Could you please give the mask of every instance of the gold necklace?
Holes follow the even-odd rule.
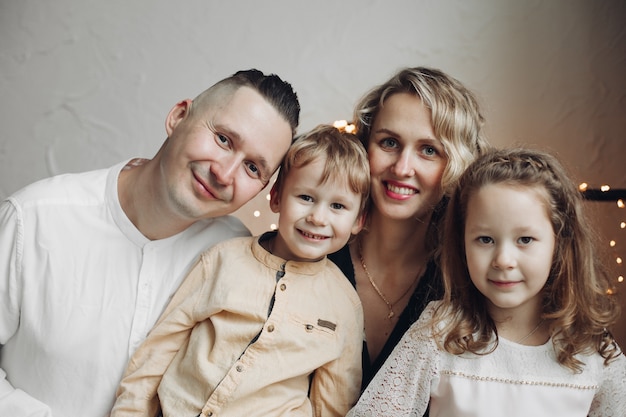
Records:
[[[358,240],[358,253],[361,265],[370,283],[380,298],[384,301],[387,306],[389,310],[388,319],[392,319],[395,315],[395,313],[393,310],[393,305],[403,299],[416,282],[420,274],[418,273],[413,281],[396,301],[390,303],[376,284],[370,274],[364,261],[362,253],[362,247],[361,242],[362,241]]]
[[[514,342],[518,344],[519,344],[528,338],[536,332],[544,322],[545,320],[546,319],[542,319],[534,329],[529,333],[527,335],[516,341]]]

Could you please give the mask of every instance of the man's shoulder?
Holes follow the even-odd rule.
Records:
[[[77,198],[84,200],[91,198],[101,198],[104,192],[107,177],[109,172],[112,168],[101,169],[76,173],[68,173],[60,174],[42,179],[32,183],[15,192],[15,193],[8,198],[23,205],[47,201],[66,201],[69,199]]]

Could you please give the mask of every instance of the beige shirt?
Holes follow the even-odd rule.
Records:
[[[237,238],[217,245],[203,254],[146,340],[134,354],[118,391],[118,398],[111,416],[157,415],[160,405],[164,416],[222,416],[246,417],[261,416],[344,416],[358,398],[361,378],[361,354],[363,338],[363,319],[360,301],[354,289],[335,265],[327,259],[317,262],[286,262],[263,249],[258,242],[259,238]]]

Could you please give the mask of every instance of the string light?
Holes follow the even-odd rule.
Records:
[[[617,207],[621,209],[625,208],[624,199],[624,195],[626,195],[626,189],[613,189],[607,184],[601,185],[599,189],[592,189],[587,182],[583,182],[578,185],[579,192],[580,191],[586,199],[600,201],[616,201]],[[616,281],[618,283],[623,283],[624,279],[624,275],[621,271],[623,260],[622,256],[614,251],[612,255],[614,257],[616,267],[618,270]],[[615,248],[624,246],[618,244],[619,239],[611,239],[609,242],[609,247],[615,251]],[[613,294],[617,293],[617,287],[613,286],[607,292],[607,294]],[[619,226],[620,229],[626,229],[626,221],[620,221]]]

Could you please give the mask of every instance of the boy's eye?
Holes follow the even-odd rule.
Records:
[[[304,201],[310,202],[314,200],[313,199],[311,196],[307,195],[300,195],[297,197]]]

